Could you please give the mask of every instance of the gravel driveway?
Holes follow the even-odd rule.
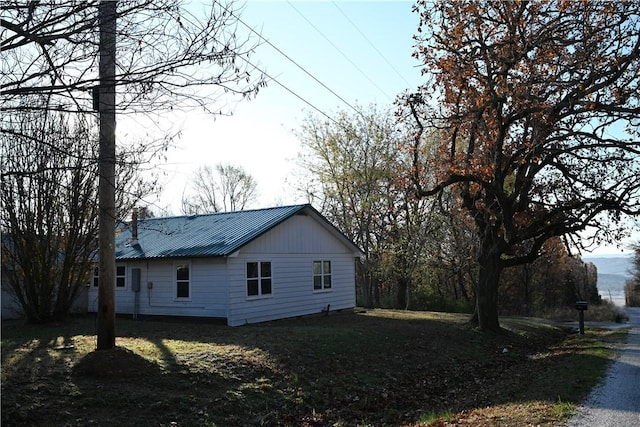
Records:
[[[619,356],[609,369],[605,378],[601,384],[594,389],[586,401],[578,409],[578,413],[568,422],[568,427],[640,427],[640,308],[627,308],[630,328],[627,343],[620,352]]]

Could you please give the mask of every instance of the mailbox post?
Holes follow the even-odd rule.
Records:
[[[584,313],[588,308],[588,302],[586,301],[578,301],[575,303],[575,307],[579,312],[579,324],[580,334],[584,335]]]

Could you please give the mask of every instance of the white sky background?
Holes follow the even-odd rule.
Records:
[[[413,90],[424,81],[416,60],[411,57],[413,50],[413,37],[418,25],[418,16],[411,12],[413,1],[317,1],[265,1],[249,0],[240,16],[242,20],[348,103],[365,108],[373,102],[381,108],[391,107],[396,95],[407,89]],[[167,162],[158,166],[163,191],[157,200],[151,200],[153,211],[180,215],[181,197],[192,172],[200,166],[227,163],[242,167],[257,180],[259,199],[251,208],[267,207],[305,202],[295,191],[296,160],[300,146],[294,132],[300,129],[302,120],[310,113],[321,114],[273,81],[269,81],[255,99],[234,104],[232,116],[212,116],[195,112],[176,117],[172,128],[181,130],[181,137],[167,154]],[[315,81],[264,41],[250,60],[276,80],[329,116],[341,110],[353,113],[350,107]],[[620,248],[599,248],[594,254],[621,253]],[[244,33],[250,31],[240,23],[238,28]]]

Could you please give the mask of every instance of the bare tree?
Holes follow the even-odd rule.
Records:
[[[182,213],[190,215],[226,211],[233,211],[245,209],[257,198],[257,183],[254,178],[241,167],[228,164],[218,164],[213,168],[209,166],[200,166],[194,173],[190,181],[188,189],[182,195]]]
[[[233,211],[245,209],[251,202],[255,201],[257,194],[257,183],[253,177],[241,167],[228,164],[218,164],[216,167],[220,180],[219,190],[221,195],[222,209],[225,211]]]
[[[203,4],[191,5],[184,1],[162,0],[129,1],[119,0],[114,18],[117,23],[117,69],[113,80],[118,90],[117,111],[130,113],[168,111],[197,106],[215,114],[223,111],[226,92],[249,98],[256,93],[265,82],[248,59],[256,46],[247,38],[242,38],[237,30],[237,12],[231,3],[215,1],[207,6]],[[0,48],[3,52],[1,93],[5,110],[49,109],[84,113],[93,111],[93,89],[100,85],[98,73],[99,45],[97,1],[79,2],[68,0],[53,0],[49,2],[26,1],[3,1],[2,36]],[[48,94],[49,99],[47,105],[29,103],[28,95]]]
[[[65,318],[81,287],[87,284],[95,261],[98,234],[97,177],[98,140],[94,130],[95,124],[77,117],[73,120],[65,113],[52,114],[41,111],[34,111],[22,116],[21,138],[0,133],[0,150],[4,170],[0,186],[3,274],[7,274],[10,280],[4,282],[30,322],[60,321]],[[155,189],[151,183],[140,180],[136,175],[137,166],[147,158],[144,152],[120,151],[118,155],[117,214],[123,217],[139,199]]]
[[[170,0],[78,2],[69,0],[55,0],[48,3],[12,1],[3,4],[1,49],[3,53],[1,94],[5,111],[14,112],[37,110],[86,113],[99,108],[105,138],[101,144],[101,187],[99,197],[102,210],[100,256],[105,281],[110,287],[116,264],[111,262],[115,229],[114,200],[114,151],[113,132],[115,128],[115,115],[107,126],[102,121],[117,112],[156,113],[183,108],[200,107],[209,112],[221,113],[220,100],[226,103],[225,93],[233,93],[244,98],[256,94],[264,82],[260,73],[257,79],[252,78],[256,68],[248,61],[254,46],[239,37],[236,30],[237,12],[229,6],[215,0],[208,8]],[[99,327],[98,349],[106,349],[115,346],[113,292],[112,288],[107,294],[101,290],[107,305],[99,310],[101,321],[103,315],[108,318],[106,328]],[[116,58],[117,66],[105,74],[101,68],[106,57]],[[1,131],[14,135],[19,131],[3,120]],[[44,102],[33,103],[34,96],[43,95]],[[119,102],[111,100],[115,91]],[[116,52],[107,53],[112,47]]]
[[[414,197],[409,183],[397,175],[412,158],[399,148],[406,140],[405,129],[397,125],[395,118],[390,112],[380,111],[373,106],[364,113],[351,115],[345,112],[339,114],[336,122],[329,122],[310,115],[298,134],[303,148],[300,160],[304,174],[300,180],[300,187],[309,200],[319,205],[321,211],[364,251],[365,255],[358,275],[359,289],[362,303],[368,306],[380,306],[381,282],[393,283],[394,297],[401,308],[407,307],[412,286],[414,273],[423,258],[427,244],[428,237],[437,223],[429,221],[432,210],[432,202],[425,199],[419,200]]]
[[[217,190],[216,177],[213,168],[209,166],[203,166],[195,170],[191,178],[188,189],[183,192],[181,209],[184,214],[189,215],[193,215],[205,213],[220,212],[220,205],[216,198],[218,197]]]

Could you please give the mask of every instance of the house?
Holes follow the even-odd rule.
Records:
[[[233,326],[337,310],[352,309],[355,305],[355,261],[363,255],[362,251],[309,204],[273,208],[165,218],[132,219],[131,223],[118,228],[116,234],[116,267],[115,312],[143,315],[184,316],[226,318],[227,324]],[[96,311],[99,280],[97,271],[89,290],[89,311]]]
[[[9,286],[8,279],[6,279],[6,275],[2,275],[0,289],[0,317],[2,320],[9,319],[17,319],[23,317],[22,309],[18,301],[15,296],[8,290],[10,285]]]

